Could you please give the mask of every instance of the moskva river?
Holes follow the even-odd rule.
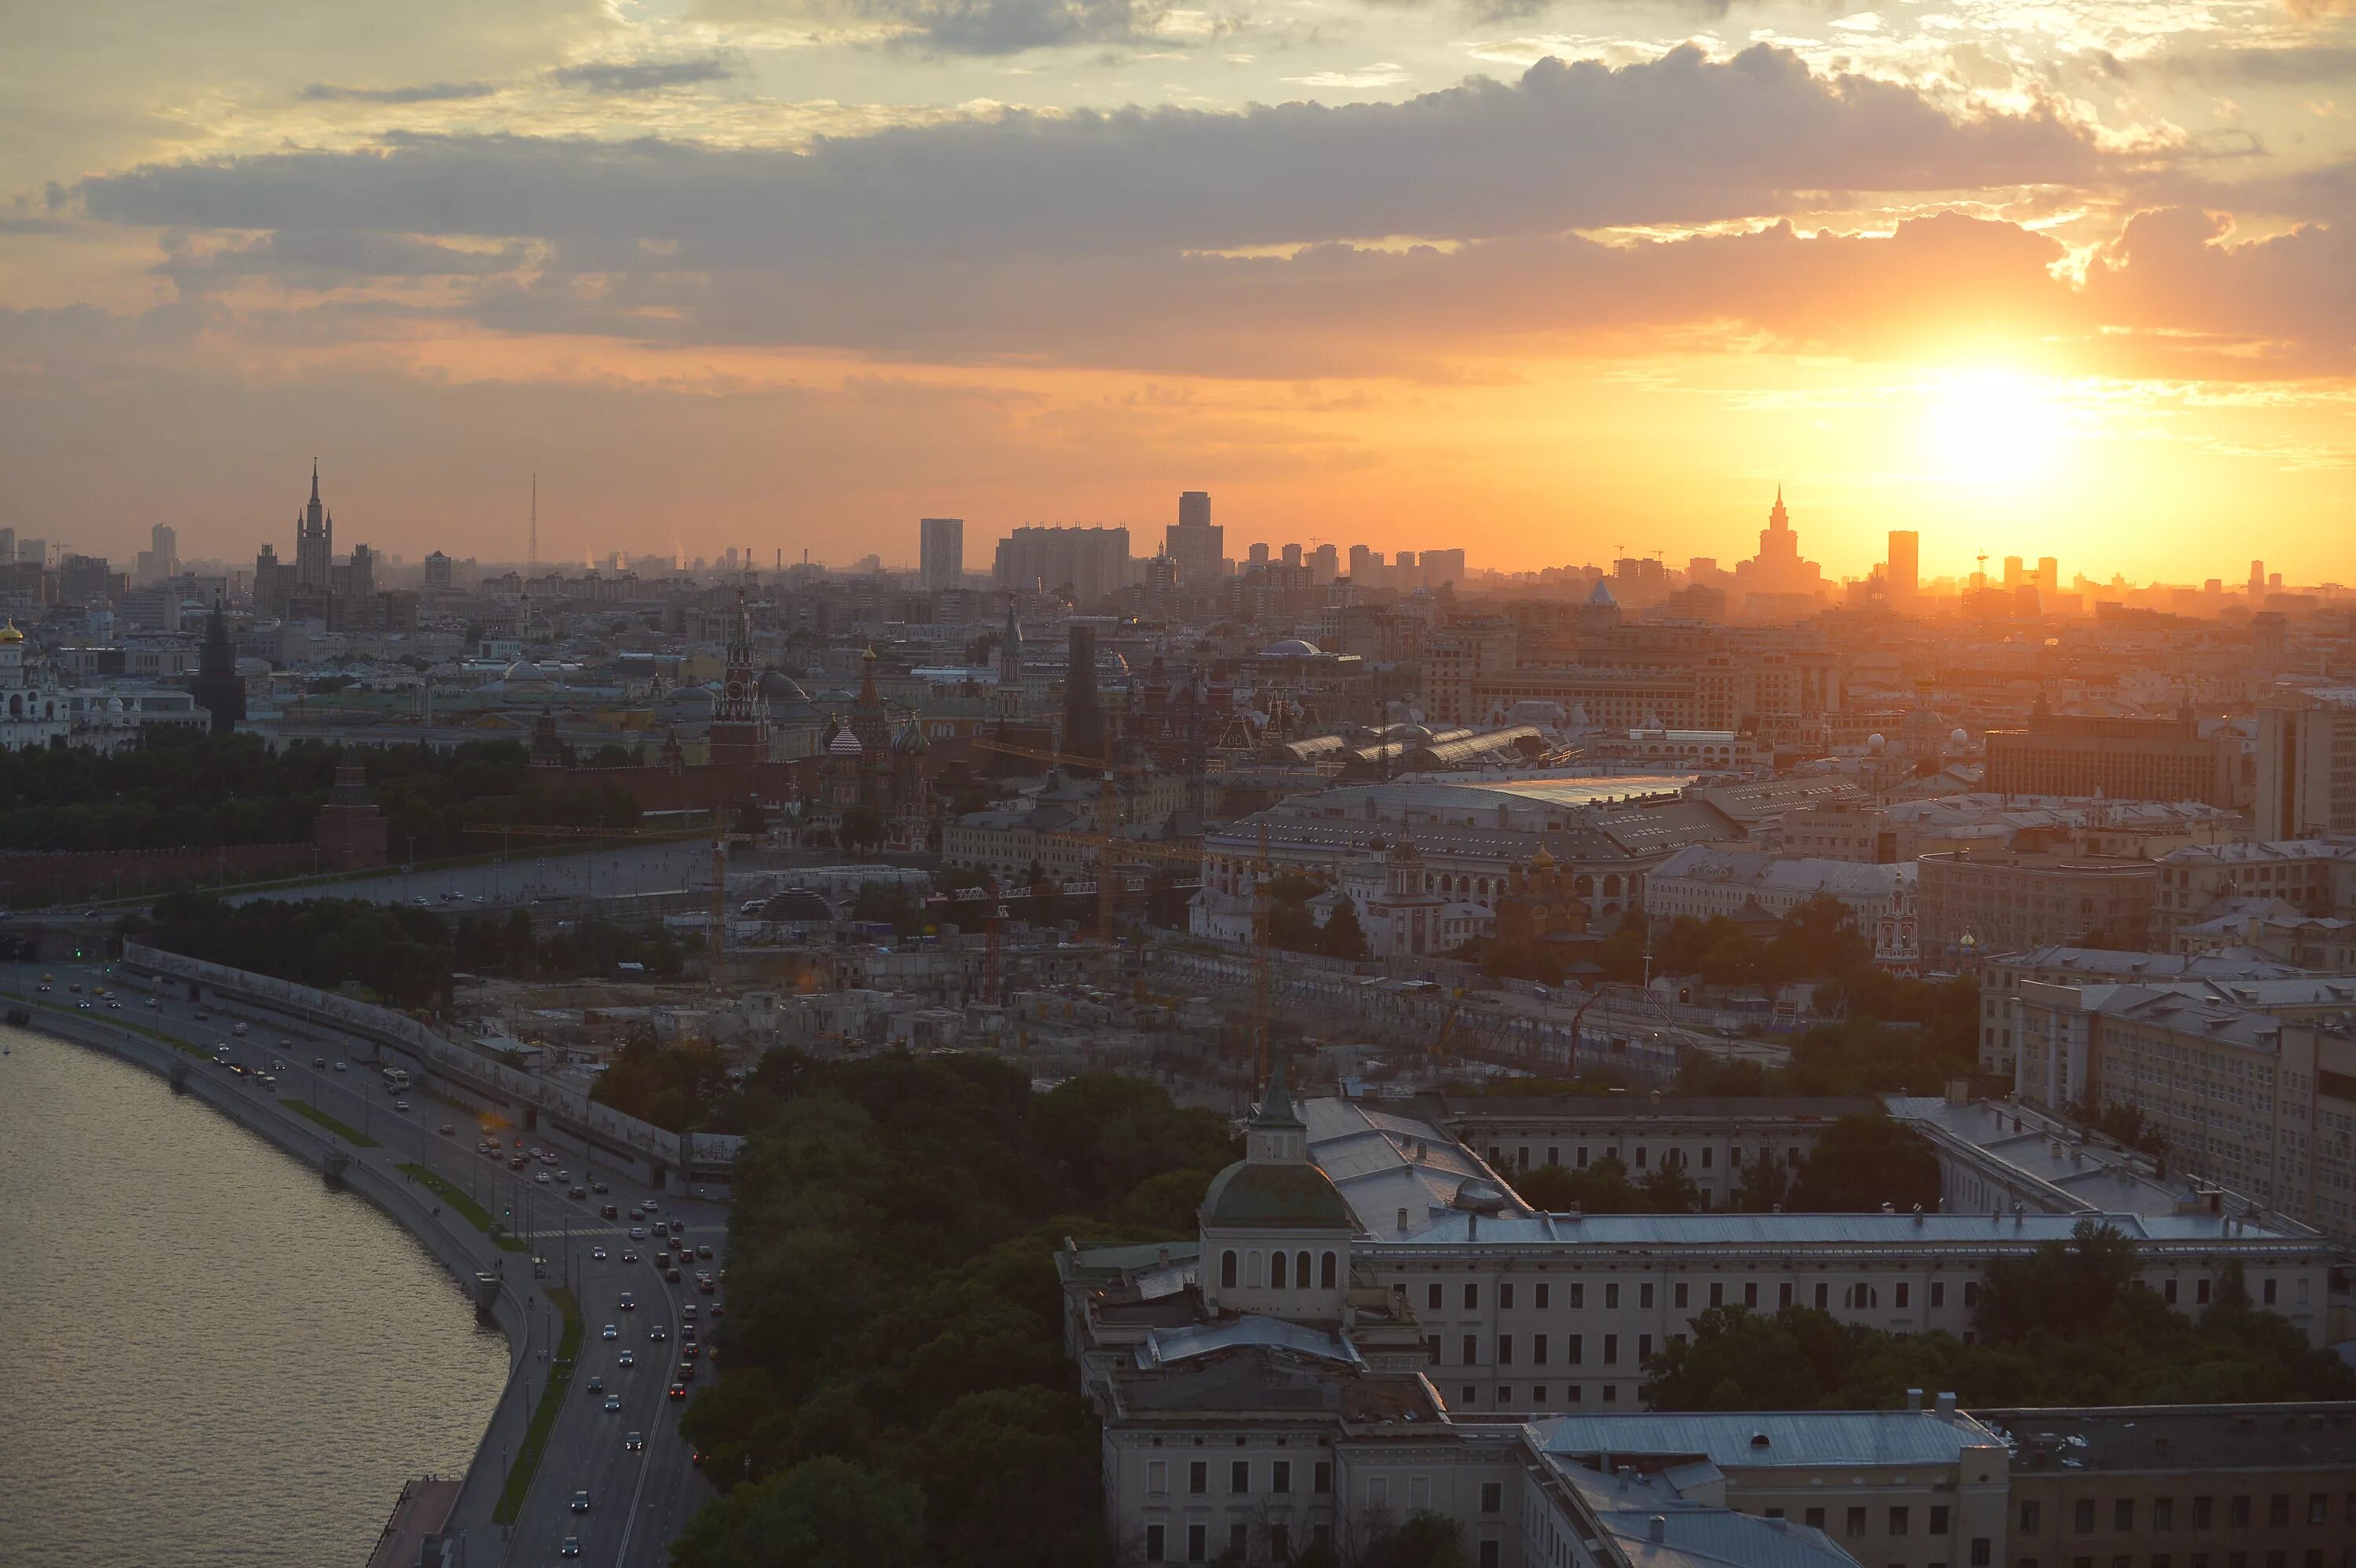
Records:
[[[82,1047],[0,1025],[0,1562],[16,1568],[277,1564],[361,1568],[406,1477],[463,1473],[497,1401],[508,1370],[505,1339],[477,1325],[459,1285],[393,1221],[149,1072]]]

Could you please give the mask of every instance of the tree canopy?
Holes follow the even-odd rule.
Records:
[[[1709,1308],[1695,1317],[1691,1340],[1672,1341],[1646,1364],[1648,1403],[1659,1410],[1868,1409],[1896,1407],[1908,1388],[1953,1391],[1965,1406],[2189,1403],[2345,1398],[2356,1395],[2356,1373],[2330,1351],[2315,1349],[2287,1319],[2252,1307],[2233,1269],[2215,1302],[2195,1317],[2179,1313],[2136,1278],[2134,1245],[2115,1230],[2089,1220],[2068,1243],[2051,1243],[2027,1259],[1997,1261],[1987,1273],[1969,1344],[1944,1331],[1904,1336],[1843,1322],[1805,1304],[1764,1314],[1738,1307]]]
[[[1144,1241],[1168,1236],[1170,1214],[1190,1209],[1233,1149],[1220,1117],[1174,1107],[1156,1085],[1110,1075],[1084,1074],[1042,1094],[1012,1066],[977,1057],[823,1061],[776,1051],[744,1086],[750,1135],[731,1216],[730,1312],[720,1328],[722,1376],[690,1405],[682,1428],[707,1454],[706,1473],[730,1493],[708,1508],[676,1550],[678,1568],[782,1561],[752,1537],[777,1493],[810,1465],[829,1460],[863,1502],[831,1517],[801,1510],[830,1532],[793,1561],[832,1563],[901,1545],[873,1535],[875,1482],[913,1490],[884,1505],[920,1523],[921,1561],[945,1568],[1090,1568],[1103,1560],[1098,1430],[1063,1353],[1053,1251],[1066,1234]]]

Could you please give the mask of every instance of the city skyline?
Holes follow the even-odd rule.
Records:
[[[1893,527],[1921,530],[1937,572],[1978,549],[2137,563],[2137,575],[2199,581],[2220,528],[2265,534],[2265,553],[2303,581],[2350,576],[2351,15],[2343,4],[2236,0],[2206,8],[2007,4],[1844,13],[1785,0],[1721,8],[1639,3],[1475,9],[1263,4],[1221,11],[865,1],[838,13],[787,1],[702,0],[681,10],[555,0],[494,18],[436,3],[393,22],[340,9],[289,29],[258,4],[204,20],[101,1],[12,18],[0,79],[0,438],[18,529],[123,546],[157,520],[222,558],[249,550],[296,454],[334,453],[354,526],[408,555],[463,536],[524,556],[523,473],[543,475],[551,558],[650,541],[711,556],[733,540],[782,537],[834,558],[917,516],[960,514],[980,532],[1065,517],[1159,528],[1168,490],[1213,490],[1236,537],[1359,538],[1387,549],[1435,534],[1506,568],[1629,549],[1720,557],[1780,478],[1831,569],[1861,571]],[[148,46],[128,61],[105,43],[133,26]]]

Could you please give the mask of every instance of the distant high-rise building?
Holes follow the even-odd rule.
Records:
[[[294,584],[292,569],[281,560],[272,544],[264,543],[257,552],[252,589],[253,611],[258,619],[284,618]]]
[[[317,465],[315,460],[310,496],[305,507],[298,514],[295,569],[296,585],[307,589],[327,589],[332,580],[332,519],[324,507],[319,492]]]
[[[1349,549],[1349,575],[1355,583],[1362,585],[1367,581],[1370,567],[1375,563],[1375,558],[1368,546],[1355,543]]]
[[[144,585],[160,582],[175,573],[177,563],[176,529],[166,525],[154,525],[151,528],[151,548],[136,555],[134,576],[136,581]]]
[[[2038,586],[2049,595],[2059,592],[2062,586],[2057,557],[2040,557],[2038,561],[2037,575]]]
[[[210,714],[212,734],[230,733],[246,714],[245,688],[236,670],[235,654],[222,606],[217,599],[208,620],[206,636],[201,646],[199,674],[189,685],[193,701]]]
[[[2249,580],[2249,595],[2253,601],[2262,599],[2265,591],[2265,562],[2261,560],[2253,560],[2250,564]]]
[[[1796,533],[1790,528],[1789,516],[1779,486],[1767,528],[1760,531],[1758,556],[1737,564],[1734,574],[1747,608],[1755,613],[1763,609],[1783,610],[1820,594],[1824,587],[1820,565],[1800,556]]]
[[[1256,542],[1248,548],[1248,560],[1249,564],[1257,566],[1265,566],[1269,563],[1271,557],[1271,547],[1264,542]]]
[[[1283,547],[1281,558],[1284,564],[1289,567],[1299,568],[1303,562],[1302,547],[1296,543],[1289,543]]]
[[[0,563],[13,563],[17,560],[16,530],[12,528],[0,528]]]
[[[963,524],[960,518],[927,517],[920,519],[920,586],[928,591],[954,590],[961,586],[964,572],[963,551]]]
[[[2346,760],[2356,755],[2356,707],[2322,706],[2305,709],[2263,708],[2259,710],[2256,792],[2253,817],[2257,839],[2274,841],[2356,832],[2356,770]]]
[[[48,540],[37,537],[26,537],[17,541],[14,559],[19,562],[28,562],[47,568],[49,555]]]
[[[1076,603],[1090,605],[1128,585],[1130,575],[1128,528],[1025,527],[1013,529],[997,549],[993,580],[1001,588],[1016,592],[1055,592],[1069,587]]]
[[[1920,573],[1919,560],[1920,538],[1916,530],[1890,530],[1888,535],[1886,571],[1885,574],[1890,603],[1901,607],[1912,606],[1919,592]]]
[[[1190,490],[1180,496],[1178,521],[1167,529],[1165,550],[1177,564],[1182,582],[1192,585],[1217,582],[1224,574],[1224,528],[1212,523],[1209,493]]]
[[[1106,756],[1107,731],[1098,688],[1094,627],[1077,624],[1069,628],[1066,679],[1064,725],[1061,750],[1071,756]]]
[[[2016,590],[2025,584],[2023,557],[2008,556],[2003,559],[2003,586],[2008,590]]]
[[[428,554],[424,560],[424,586],[429,589],[448,589],[453,587],[453,560],[444,553],[437,549]]]
[[[1451,582],[1461,582],[1464,578],[1466,567],[1466,552],[1462,547],[1443,549],[1425,549],[1420,556],[1422,579],[1425,585],[1436,589]]]
[[[1309,557],[1313,582],[1320,585],[1330,583],[1339,575],[1339,555],[1336,546],[1330,544],[1321,544]]]

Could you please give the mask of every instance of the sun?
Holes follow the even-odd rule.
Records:
[[[2050,476],[2064,434],[2062,412],[2045,380],[2007,369],[1977,368],[1940,373],[1922,384],[1922,442],[1927,466],[1935,476],[1951,483],[1995,488],[2015,488],[2037,485]]]

